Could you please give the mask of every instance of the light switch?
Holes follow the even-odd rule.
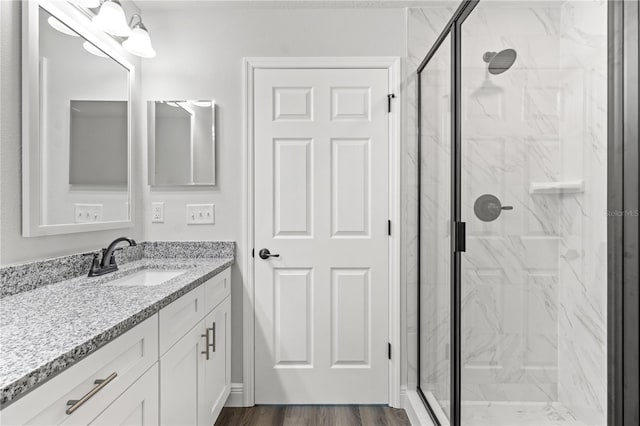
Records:
[[[213,204],[188,204],[186,207],[186,222],[188,225],[192,225],[215,224],[215,210]]]
[[[80,223],[101,222],[103,217],[103,204],[79,204],[75,204],[75,212],[74,210],[75,218],[74,216],[75,223]]]

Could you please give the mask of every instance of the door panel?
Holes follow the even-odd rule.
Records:
[[[158,424],[159,405],[158,402],[158,365],[154,364],[150,369],[122,394],[94,420],[90,424],[94,426],[114,426],[118,425],[135,426],[153,426]]]
[[[199,381],[201,381],[202,368],[200,359],[206,356],[201,353],[205,350],[204,337],[204,328],[200,322],[195,326],[168,351],[160,360],[160,420],[162,425],[196,425],[198,414],[198,401]]]
[[[388,278],[388,117],[387,113],[388,71],[363,69],[317,69],[260,70],[255,71],[255,197],[256,403],[300,404],[309,403],[388,403],[387,316]],[[262,259],[257,255],[263,247],[280,256]]]

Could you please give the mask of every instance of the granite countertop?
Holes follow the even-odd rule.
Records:
[[[0,299],[0,406],[4,406],[46,381],[154,314],[162,308],[233,264],[233,257],[218,258],[178,259],[146,258],[121,265],[118,271],[104,276],[91,278],[84,276],[63,281]],[[159,285],[151,286],[112,286],[109,282],[143,269],[185,270],[182,274]]]

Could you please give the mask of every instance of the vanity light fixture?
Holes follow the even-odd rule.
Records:
[[[47,20],[48,24],[53,28],[58,31],[66,35],[77,37],[79,37],[79,35],[66,25],[56,18],[52,16],[50,16]]]
[[[98,14],[92,18],[92,22],[99,28],[105,32],[114,36],[127,37],[131,35],[131,28],[127,25],[126,16],[119,0],[102,0]]]
[[[82,45],[85,50],[94,55],[99,57],[106,58],[108,57],[104,52],[86,40]]]
[[[156,56],[156,53],[152,46],[150,37],[147,29],[143,23],[140,14],[134,14],[130,21],[131,34],[128,39],[122,43],[123,48],[131,54],[145,58],[152,58]],[[133,22],[137,19],[137,22]]]

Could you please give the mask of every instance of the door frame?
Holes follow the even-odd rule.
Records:
[[[254,99],[254,78],[256,69],[388,69],[390,93],[395,93],[392,111],[388,116],[389,122],[389,197],[388,216],[392,226],[392,231],[389,237],[388,308],[388,340],[391,345],[391,355],[388,372],[389,380],[389,405],[393,407],[401,407],[401,291],[401,269],[400,265],[401,241],[400,223],[401,211],[401,62],[399,57],[243,57],[243,195],[243,233],[242,240],[245,245],[246,259],[239,259],[243,277],[243,374],[244,406],[253,406],[255,402],[255,354],[254,350],[255,338],[254,259],[251,254],[254,247],[254,123],[253,119]]]

